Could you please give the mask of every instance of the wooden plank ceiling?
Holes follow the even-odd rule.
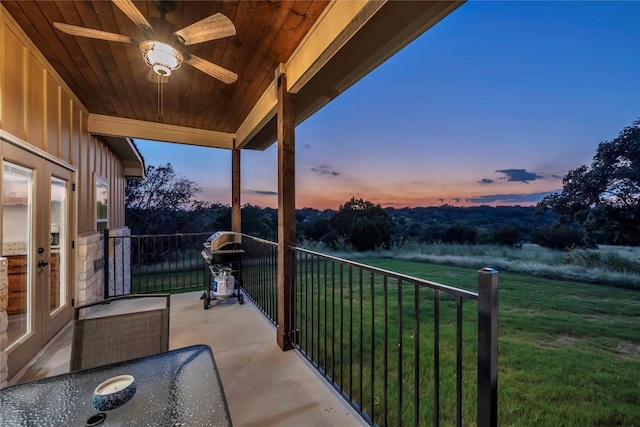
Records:
[[[176,1],[176,8],[164,17],[178,30],[220,11],[233,21],[237,32],[235,36],[188,46],[187,51],[239,74],[237,82],[227,85],[185,64],[171,75],[169,83],[164,85],[164,115],[162,123],[230,133],[236,131],[273,79],[277,64],[286,62],[328,4],[326,0],[260,1]],[[14,1],[2,0],[3,5],[91,113],[155,122],[157,109],[157,84],[148,79],[149,67],[145,64],[137,45],[104,41],[68,35],[55,29],[51,23],[60,22],[139,38],[143,38],[143,32],[119,9],[110,2],[98,0],[94,1]],[[151,1],[134,1],[145,17],[160,18],[160,13]]]

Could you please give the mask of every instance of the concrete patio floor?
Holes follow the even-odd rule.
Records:
[[[245,305],[238,305],[236,299],[213,302],[209,310],[204,311],[199,292],[171,295],[170,336],[170,350],[196,344],[206,344],[211,347],[219,370],[232,420],[234,426],[354,426],[367,425],[360,418],[296,351],[283,352],[277,347],[275,339],[275,327],[245,298]],[[70,322],[31,362],[9,381],[10,385],[68,372],[70,354],[72,327]],[[125,301],[124,305],[118,303],[119,311],[139,310],[139,302]],[[102,306],[103,312],[114,313],[110,306]],[[101,315],[97,312],[91,316]]]

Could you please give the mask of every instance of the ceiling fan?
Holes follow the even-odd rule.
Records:
[[[164,19],[165,14],[173,10],[175,6],[174,1],[158,0],[152,2],[161,14],[161,18],[146,18],[134,4],[131,0],[112,0],[113,3],[139,27],[143,30],[145,36],[144,40],[119,34],[57,22],[52,23],[57,29],[71,35],[109,41],[137,44],[145,61],[153,71],[150,76],[159,83],[165,83],[173,71],[177,69],[185,62],[197,69],[227,84],[234,83],[238,78],[237,74],[220,66],[187,52],[187,46],[231,36],[236,34],[235,26],[224,14],[217,13],[201,20],[177,31],[173,25]]]

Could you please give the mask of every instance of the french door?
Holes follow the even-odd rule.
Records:
[[[73,172],[59,165],[2,140],[1,152],[2,158],[2,256],[8,259],[8,282],[9,289],[7,313],[8,317],[7,344],[9,379],[16,373],[71,319],[74,287],[72,258],[73,222],[74,205],[72,194]]]

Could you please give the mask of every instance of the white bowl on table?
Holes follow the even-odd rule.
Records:
[[[102,411],[106,411],[114,409],[126,403],[132,398],[136,391],[136,384],[133,376],[129,375],[120,375],[111,378],[98,385],[95,390],[92,397],[92,404],[95,409]]]

